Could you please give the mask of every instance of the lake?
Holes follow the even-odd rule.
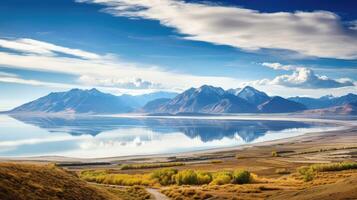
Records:
[[[84,158],[91,158],[156,154],[175,153],[226,147],[230,147],[291,137],[310,132],[323,131],[333,128],[333,125],[313,122],[281,121],[253,120],[240,120],[204,119],[142,118],[68,116],[64,117],[14,116],[0,115],[0,157],[54,156],[60,156]]]

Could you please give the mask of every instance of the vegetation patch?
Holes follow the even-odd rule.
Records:
[[[151,175],[151,179],[155,180],[155,181],[160,183],[160,184],[165,186],[166,185],[170,185],[175,183],[175,176],[178,172],[178,170],[176,169],[172,169],[168,168],[170,169],[162,169],[153,171]]]
[[[124,200],[144,200],[153,199],[153,197],[146,191],[144,187],[140,186],[130,186],[132,187],[124,188],[109,188],[108,190],[113,193],[121,199]]]
[[[82,171],[80,175],[81,178],[85,180],[90,182],[94,182],[104,184],[120,185],[127,186],[141,185],[146,186],[150,186],[155,184],[155,180],[151,179],[149,174],[132,174],[134,175],[126,174],[112,174],[105,171],[87,170],[89,171]]]
[[[177,169],[167,168],[155,170],[151,173],[143,174],[114,174],[107,171],[99,170],[93,170],[85,171],[81,172],[80,177],[87,181],[105,184],[121,185],[126,186],[140,185],[147,186],[162,185],[160,186],[175,185],[202,185],[209,184],[213,185],[236,184],[242,184],[249,183],[253,180],[250,172],[244,170],[228,171],[209,172],[196,170],[186,170],[178,171]]]
[[[201,190],[202,189],[187,188],[183,187],[179,187],[173,186],[175,187],[166,188],[160,191],[164,194],[170,198],[176,200],[191,199],[200,200],[209,199],[213,197],[213,195]]]
[[[298,173],[302,175],[305,182],[306,181],[312,181],[315,176],[317,172],[339,171],[345,170],[356,169],[357,169],[357,162],[340,162],[342,163],[338,163],[320,164],[314,164],[309,166],[305,166],[298,168]]]
[[[271,153],[272,157],[279,157],[279,153],[276,151],[272,151]]]
[[[221,160],[211,160],[210,163],[213,164],[223,163],[223,161]]]
[[[290,174],[291,173],[288,169],[284,168],[279,168],[281,169],[277,169],[274,171],[278,174],[283,174],[281,175],[286,174]]]
[[[169,162],[167,163],[152,163],[134,164],[125,164],[121,166],[122,171],[123,170],[136,169],[141,169],[158,168],[171,167],[178,166],[182,166],[186,164],[182,162]]]

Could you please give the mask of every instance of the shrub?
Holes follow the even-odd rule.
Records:
[[[274,151],[271,152],[272,157],[278,157],[279,156],[278,152]]]
[[[357,162],[340,162],[342,163],[338,163],[320,164],[315,164],[308,167],[309,166],[306,166],[298,168],[298,172],[302,175],[305,181],[311,181],[314,177],[317,172],[334,171],[339,171],[353,169],[357,169]]]
[[[342,163],[338,163],[322,164],[315,164],[310,166],[310,168],[314,171],[320,172],[329,171],[339,171],[351,169],[357,169],[357,162],[340,162]]]
[[[232,177],[232,173],[230,172],[218,172],[214,174],[213,179],[211,183],[211,184],[216,185],[220,185],[227,184],[231,183]]]
[[[197,177],[197,173],[195,171],[191,170],[185,170],[178,172],[179,173],[175,175],[176,184],[181,185],[196,185],[198,182]]]
[[[197,183],[198,185],[209,184],[212,180],[212,174],[208,172],[204,172],[200,171],[198,172],[197,173]]]
[[[121,199],[128,200],[143,200],[152,199],[152,198],[151,194],[147,192],[145,188],[141,186],[129,186],[131,187],[119,188],[105,188],[108,190],[112,193],[113,193]]]
[[[153,171],[151,175],[151,178],[157,181],[162,185],[169,185],[175,183],[175,181],[174,177],[177,173],[178,171],[177,169],[173,169],[169,168],[170,169],[161,169]]]
[[[250,178],[251,178],[250,172],[243,170],[236,170],[238,171],[234,171],[232,175],[232,183],[239,184],[243,184],[248,183],[250,182]]]
[[[87,181],[106,184],[122,185],[126,186],[141,185],[150,186],[148,185],[153,185],[154,183],[150,178],[148,175],[142,174],[128,175],[130,174],[108,174],[107,172],[103,171],[82,171],[80,177],[83,179]]]
[[[307,182],[313,180],[313,179],[315,175],[314,171],[309,167],[303,166],[305,167],[302,167],[298,168],[298,172],[302,175],[305,182]]]

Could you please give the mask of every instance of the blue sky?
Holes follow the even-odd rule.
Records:
[[[249,85],[265,91],[270,95],[293,96],[319,96],[330,94],[337,96],[356,91],[357,63],[357,4],[352,1],[281,1],[273,0],[259,1],[255,0],[215,1],[136,0],[30,0],[1,0],[0,8],[0,110],[5,110],[53,91],[63,91],[74,87],[83,88],[96,87],[104,91],[119,94],[125,93],[138,94],[159,91],[182,91],[188,88],[208,84],[222,87],[226,89]]]

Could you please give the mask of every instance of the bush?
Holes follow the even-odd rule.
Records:
[[[220,160],[212,160],[210,161],[213,165],[214,164],[222,163],[224,161]]]
[[[310,166],[310,168],[314,171],[318,172],[331,171],[339,171],[353,169],[357,169],[357,162],[340,162],[342,163],[338,163],[322,164],[315,164]]]
[[[250,182],[250,178],[251,178],[250,172],[243,170],[236,170],[238,171],[234,171],[232,175],[232,183],[239,184],[243,184],[248,183]]]
[[[196,185],[198,184],[197,173],[195,171],[191,170],[184,170],[177,173],[175,177],[176,183],[178,185]]]
[[[231,183],[232,177],[232,172],[218,172],[214,174],[212,182],[210,184],[216,185],[220,185],[227,184]]]
[[[315,175],[314,171],[309,167],[303,166],[305,167],[302,167],[298,168],[298,172],[302,175],[305,182],[307,182],[313,180],[313,179]]]
[[[151,175],[151,178],[157,181],[162,185],[167,185],[174,184],[175,182],[174,176],[177,174],[178,170],[177,169],[173,169],[169,168],[171,169],[161,169],[153,171]]]
[[[126,186],[143,185],[147,186],[152,185],[155,183],[150,179],[150,176],[143,174],[137,174],[133,175],[125,174],[108,174],[107,172],[103,171],[82,171],[80,175],[81,178],[87,181],[106,184],[122,185]]]
[[[278,152],[274,151],[273,150],[271,154],[273,158],[274,157],[278,157],[279,156]]]
[[[212,180],[212,174],[208,172],[204,172],[200,171],[198,172],[197,173],[197,183],[198,185],[209,184]]]
[[[189,170],[185,170],[179,171],[177,169],[167,168],[155,170],[151,173],[143,174],[117,174],[109,171],[99,170],[94,170],[82,171],[80,175],[81,178],[87,181],[105,184],[121,185],[126,186],[142,185],[143,186],[153,186],[159,184],[163,186],[171,185],[175,184],[180,185],[202,185],[207,184],[220,185],[232,183],[237,184],[242,184],[251,182],[253,178],[254,174],[251,174],[247,171],[242,170],[231,172],[233,171],[221,171],[212,173],[210,172]]]
[[[306,166],[298,168],[298,172],[302,175],[304,180],[307,181],[311,181],[314,177],[317,172],[335,171],[339,171],[353,169],[357,169],[357,162],[340,162],[342,163],[338,163],[320,164],[315,164],[308,167]]]

